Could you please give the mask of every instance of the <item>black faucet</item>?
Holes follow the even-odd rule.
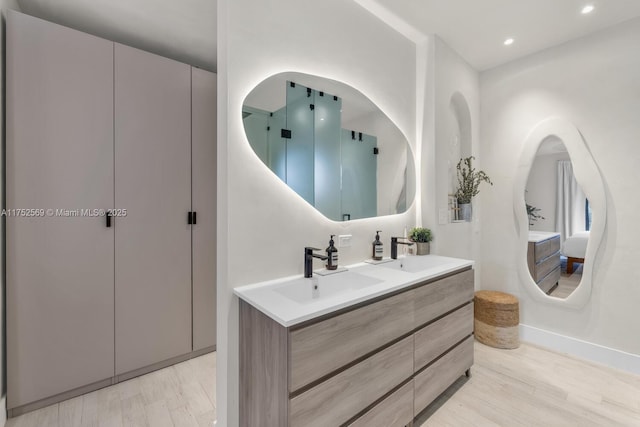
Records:
[[[317,251],[321,249],[310,247],[305,247],[304,262],[304,278],[308,278],[312,277],[313,265],[313,257],[318,258],[322,260],[327,260],[328,258],[327,256],[313,253],[313,251]]]
[[[407,239],[403,237],[391,237],[391,259],[397,259],[397,245],[399,244],[403,244],[408,246],[412,246],[414,244],[411,242],[406,242],[398,241],[398,239]]]

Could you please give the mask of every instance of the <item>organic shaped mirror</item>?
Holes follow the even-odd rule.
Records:
[[[525,197],[529,228],[527,260],[530,274],[542,291],[553,297],[566,298],[580,285],[583,272],[592,219],[592,210],[588,199],[576,179],[571,159],[563,142],[554,136],[550,136],[541,143],[530,171],[526,188]]]
[[[337,221],[343,221],[401,213],[412,203],[415,191],[415,174],[413,157],[406,138],[387,116],[359,91],[342,83],[315,76],[290,72],[269,77],[251,91],[244,102],[242,115],[245,131],[251,147],[266,166],[298,194],[328,218]]]
[[[581,135],[573,125],[561,119],[553,118],[542,122],[528,135],[516,180],[514,199],[514,206],[521,244],[519,271],[521,279],[527,288],[539,299],[552,302],[557,301],[578,307],[585,304],[591,293],[594,259],[603,236],[606,215],[604,186],[597,167]]]

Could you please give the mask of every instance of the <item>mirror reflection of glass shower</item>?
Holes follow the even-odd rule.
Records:
[[[284,107],[274,112],[270,112],[247,106],[243,106],[243,119],[245,131],[253,149],[263,163],[265,163],[281,180],[286,181],[286,148],[285,139],[281,138],[279,132],[271,132],[271,129],[280,129],[285,127],[286,119],[286,111]]]
[[[376,183],[377,167],[377,156],[374,152],[377,144],[377,137],[343,129],[341,137],[342,181],[342,204],[343,212],[350,215],[352,219],[363,218],[374,216],[377,208],[377,197],[376,186],[370,183]]]
[[[287,81],[286,86],[286,105],[275,111],[265,111],[245,105],[243,109],[243,119],[246,133],[251,146],[262,161],[281,179],[308,202],[330,219],[340,221],[377,216],[377,137],[341,128],[342,101],[339,97]]]

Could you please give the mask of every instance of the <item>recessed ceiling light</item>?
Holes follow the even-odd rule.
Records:
[[[581,11],[582,14],[588,14],[592,12],[595,8],[593,5],[587,5],[583,7]]]
[[[508,46],[514,43],[514,39],[512,38],[508,38],[504,41],[504,45],[507,46]]]

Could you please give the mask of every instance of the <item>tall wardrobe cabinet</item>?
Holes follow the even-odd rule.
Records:
[[[7,407],[11,408],[113,377],[114,360],[114,228],[106,228],[104,218],[47,216],[46,209],[114,208],[113,133],[113,43],[57,26],[14,12],[8,12],[6,32],[6,208],[11,209],[45,209],[45,216],[6,216]]]
[[[114,57],[115,61],[115,206],[127,209],[127,217],[115,218],[115,295],[116,375],[191,351],[191,234],[186,214],[191,210],[191,149],[190,145],[191,111],[191,66],[115,43]]]
[[[6,56],[6,125],[7,335],[7,405],[11,416],[106,385],[215,349],[215,162],[216,74],[12,11],[7,15]],[[113,210],[113,216],[101,216],[99,210]]]

